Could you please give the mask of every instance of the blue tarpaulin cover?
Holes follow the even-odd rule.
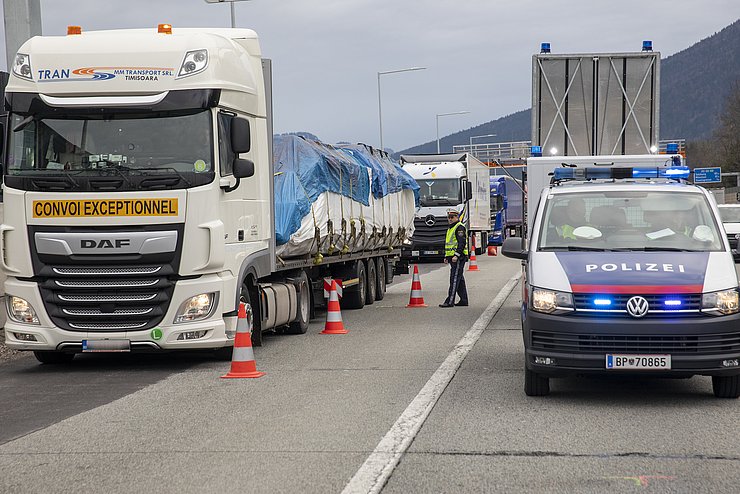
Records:
[[[292,135],[274,136],[273,144],[276,244],[281,245],[287,243],[300,226],[303,217],[311,212],[311,205],[323,192],[333,192],[349,198],[365,206],[369,206],[369,197],[371,190],[375,199],[406,189],[412,189],[418,204],[418,185],[399,165],[361,145],[338,148]],[[367,172],[368,168],[372,170],[372,185]]]

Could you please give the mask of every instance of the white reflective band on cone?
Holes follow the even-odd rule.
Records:
[[[339,312],[327,312],[327,322],[342,322],[341,315]]]
[[[234,347],[233,357],[233,361],[243,362],[247,361],[251,361],[255,360],[255,359],[252,347]]]
[[[411,298],[422,298],[422,292],[419,290],[412,290],[411,293]]]

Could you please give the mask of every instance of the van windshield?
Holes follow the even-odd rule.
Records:
[[[611,191],[607,192],[583,192],[553,195],[547,202],[539,235],[539,250],[670,251],[719,251],[724,249],[721,235],[711,209],[706,199],[701,193],[678,191]]]

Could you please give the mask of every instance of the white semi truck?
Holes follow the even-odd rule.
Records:
[[[262,59],[257,33],[246,29],[177,29],[161,24],[158,29],[101,31],[32,38],[21,47],[12,67],[5,100],[10,112],[5,130],[3,199],[6,213],[0,230],[0,264],[7,277],[5,288],[8,319],[5,329],[6,344],[13,349],[33,351],[44,364],[66,362],[82,351],[188,350],[209,348],[226,357],[231,353],[239,302],[250,303],[255,315],[254,344],[260,345],[263,331],[282,327],[293,333],[305,333],[315,304],[322,303],[324,278],[343,279],[345,305],[357,308],[382,297],[400,250],[377,241],[360,250],[339,249],[326,256],[317,251],[291,260],[276,256],[271,107],[270,61]]]
[[[488,234],[491,230],[490,195],[490,168],[470,153],[456,153],[444,154],[401,155],[402,166],[419,184],[420,207],[414,221],[414,234],[409,244],[403,248],[403,259],[413,260],[444,257],[445,234],[449,226],[447,220],[447,209],[454,209],[461,213],[461,220],[465,222],[470,234],[475,235],[477,254],[486,246]]]

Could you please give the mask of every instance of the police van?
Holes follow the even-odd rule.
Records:
[[[523,260],[524,271],[521,315],[525,350],[525,393],[531,396],[548,395],[550,377],[595,373],[676,377],[712,376],[714,395],[723,398],[737,398],[740,394],[740,311],[735,263],[740,262],[737,252],[730,249],[713,196],[701,187],[686,183],[691,170],[669,159],[657,166],[630,167],[613,161],[630,162],[626,155],[600,166],[550,166],[551,183],[543,187],[539,200],[531,203],[530,238],[508,238],[501,249],[505,256]],[[527,161],[530,175],[549,162],[534,158]]]

